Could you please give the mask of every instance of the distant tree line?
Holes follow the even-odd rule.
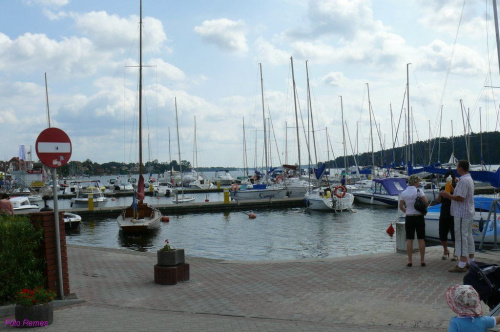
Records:
[[[451,138],[438,138],[430,140],[416,142],[410,146],[410,160],[413,160],[413,165],[427,165],[439,163],[447,163],[453,153],[458,160],[469,159],[471,164],[477,164],[496,165],[500,164],[500,132],[487,132],[481,134],[473,133],[465,137],[464,135]],[[375,151],[373,155],[374,164],[378,166],[390,165],[392,163],[404,165],[406,160],[406,146],[394,148],[390,148],[382,151]],[[358,165],[365,166],[372,165],[372,152],[365,152],[356,157]],[[344,156],[337,156],[337,158],[327,162],[327,167],[334,168],[344,168]],[[355,166],[354,156],[350,155],[346,157],[348,166]]]

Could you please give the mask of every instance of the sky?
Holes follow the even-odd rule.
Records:
[[[268,145],[268,165],[293,164],[300,163],[323,161],[344,155],[344,140],[347,154],[367,152],[384,148],[403,145],[409,136],[411,141],[463,135],[467,131],[497,131],[499,95],[499,73],[492,0],[372,0],[255,0],[251,1],[207,0],[176,1],[166,0],[143,0],[143,160],[165,162],[182,159],[200,167],[251,167],[265,165],[264,118]],[[0,161],[17,157],[20,144],[32,151],[32,160],[36,160],[35,143],[39,134],[50,125],[64,130],[72,141],[72,161],[114,162],[138,162],[139,0],[0,0]],[[410,135],[405,121],[408,114],[406,92],[408,79],[411,116]],[[450,156],[440,156],[442,162]]]

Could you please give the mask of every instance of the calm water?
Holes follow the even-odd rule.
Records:
[[[85,218],[79,231],[67,234],[67,243],[73,244],[112,248],[124,248],[141,251],[155,251],[164,246],[164,242],[167,237],[174,248],[184,248],[187,255],[210,258],[232,260],[280,260],[335,257],[394,251],[396,246],[396,238],[389,237],[385,231],[391,222],[396,219],[396,210],[365,205],[357,205],[353,212],[332,213],[310,212],[304,208],[259,210],[255,212],[258,218],[250,219],[245,212],[213,213],[178,215],[170,216],[170,222],[162,224],[159,230],[149,235],[139,236],[124,235],[120,230],[115,219]],[[202,202],[207,198],[211,201],[223,201],[223,193],[211,193],[209,194],[194,194],[197,202]],[[122,197],[114,199],[108,198],[107,206],[129,206],[132,202],[132,197]],[[172,198],[147,196],[145,201],[150,204],[172,204]],[[58,200],[59,209],[70,209],[71,200]],[[106,184],[110,177],[101,177],[100,181]]]
[[[395,219],[395,209],[364,207],[356,208],[356,213],[347,212],[335,214],[328,213],[308,212],[303,208],[255,211],[257,219],[249,219],[245,212],[216,213],[193,214],[170,216],[170,222],[163,223],[157,232],[146,236],[131,236],[122,234],[115,219],[102,219],[84,220],[80,230],[67,236],[67,243],[112,248],[126,247],[132,250],[155,251],[164,245],[164,241],[168,238],[173,247],[185,249],[187,255],[210,258],[234,260],[279,260],[333,257],[395,251],[395,239],[388,236],[385,231],[391,221]]]

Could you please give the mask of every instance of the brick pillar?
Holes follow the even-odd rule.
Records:
[[[58,270],[57,259],[56,236],[54,212],[52,210],[47,212],[39,212],[30,214],[30,220],[33,226],[39,230],[40,226],[43,230],[43,238],[41,250],[41,256],[45,259],[46,265],[44,273],[47,280],[46,288],[58,293]],[[63,285],[63,291],[65,297],[70,293],[67,255],[66,238],[63,216],[63,212],[59,212],[59,226],[60,238],[61,256]]]

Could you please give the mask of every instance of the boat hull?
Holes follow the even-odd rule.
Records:
[[[117,218],[117,222],[121,230],[125,233],[141,233],[155,230],[160,228],[162,215],[158,209],[148,206],[140,202],[136,211],[130,207],[129,207],[122,212]]]
[[[354,196],[348,193],[345,197],[341,198],[325,198],[320,196],[316,194],[305,194],[306,205],[309,210],[320,211],[340,211],[347,210],[351,209],[354,201]]]
[[[377,205],[391,207],[398,207],[398,196],[384,195],[362,192],[355,192],[353,194],[357,202],[365,204]]]
[[[245,189],[243,190],[236,190],[231,192],[230,195],[232,199],[237,201],[240,200],[252,200],[269,199],[267,200],[274,199],[282,199],[287,198],[290,190],[284,189]]]

